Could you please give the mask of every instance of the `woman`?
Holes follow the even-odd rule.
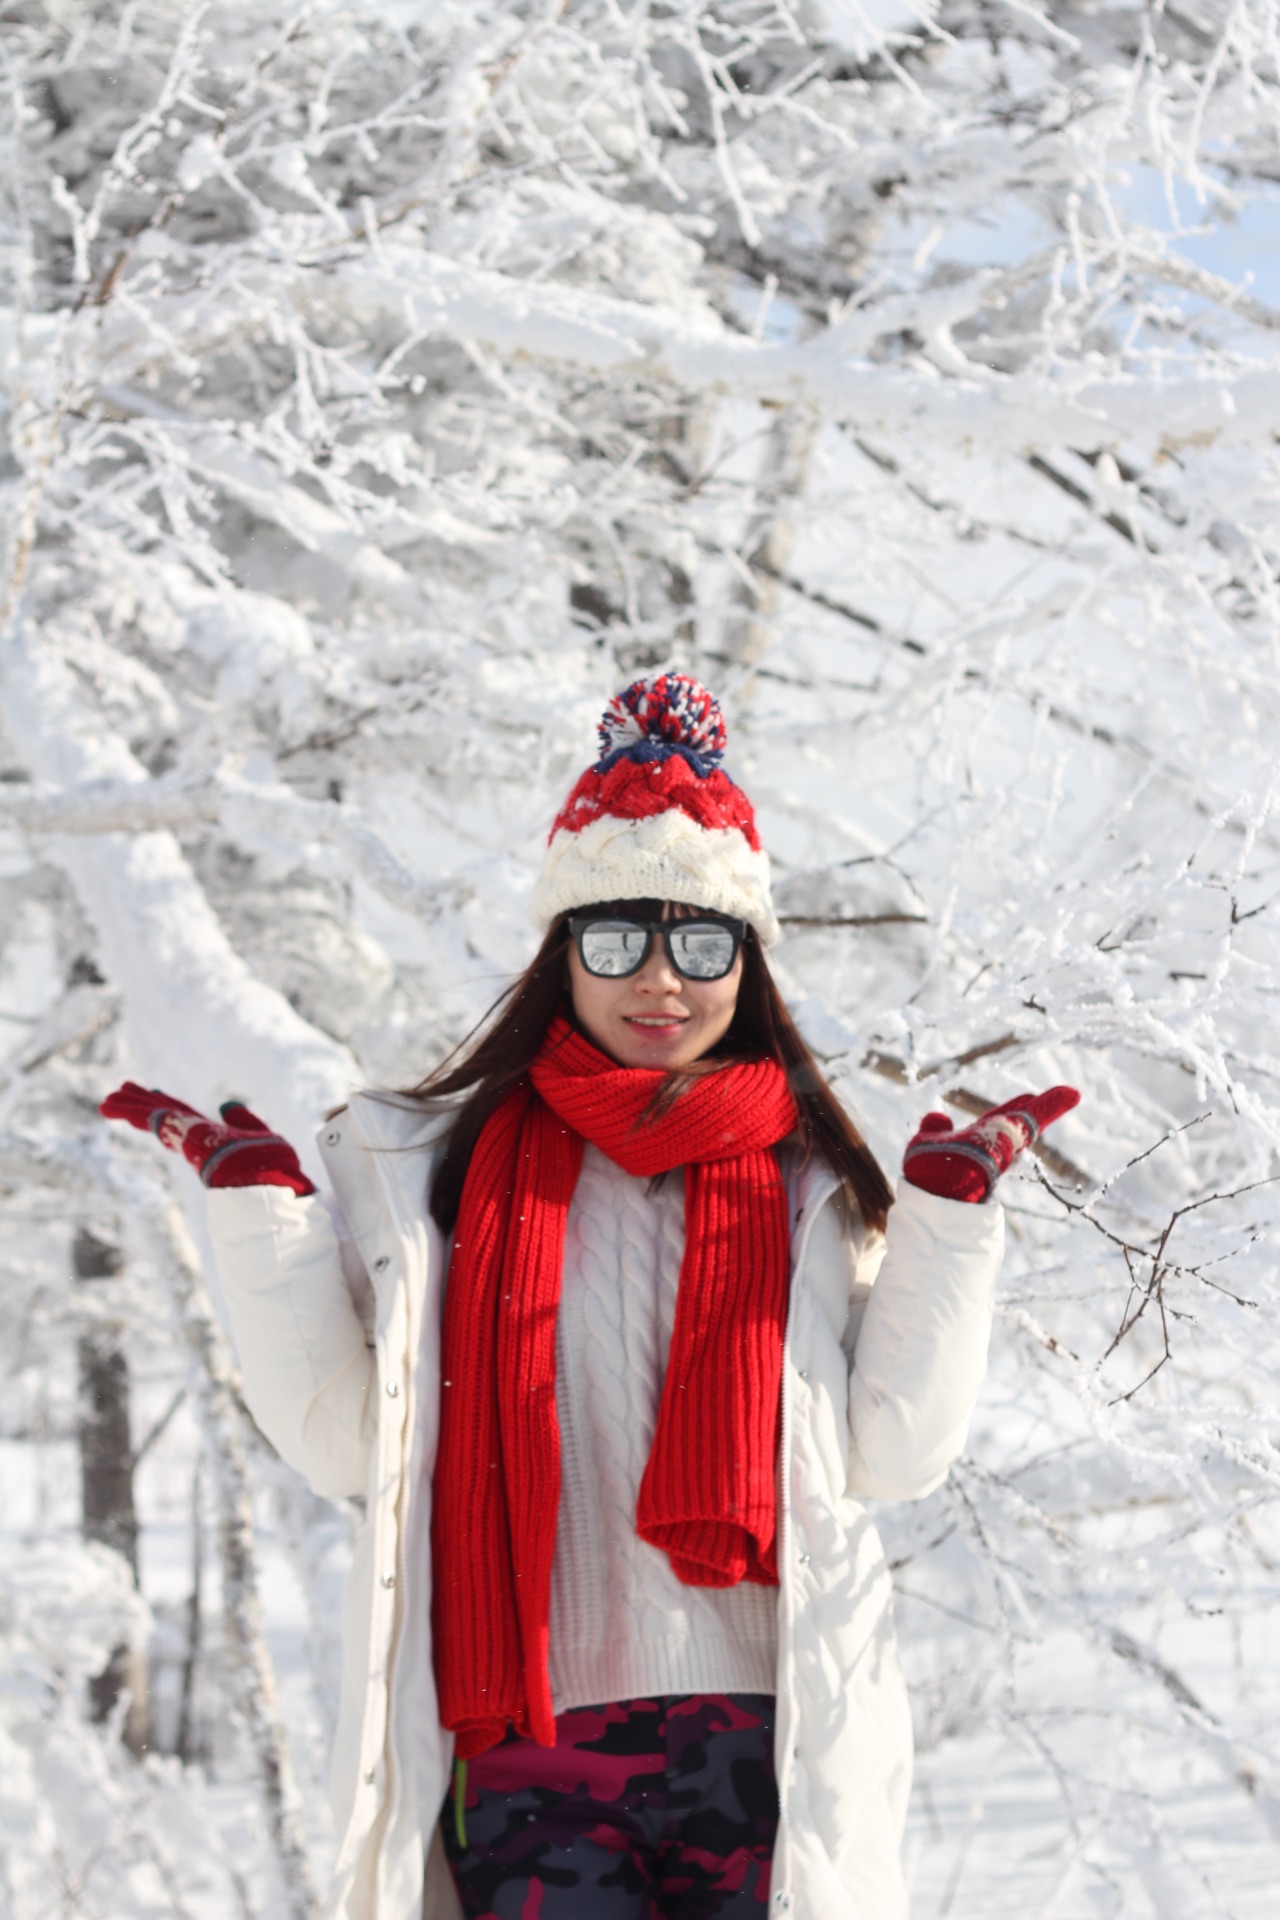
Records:
[[[778,931],[751,804],[724,771],[721,711],[696,681],[672,674],[628,687],[604,714],[601,758],[579,780],[555,824],[533,902],[544,944],[482,1037],[408,1096],[356,1095],[320,1136],[338,1207],[332,1216],[286,1144],[237,1104],[217,1123],[130,1083],[102,1107],[183,1150],[206,1180],[215,1248],[250,1407],[272,1444],[325,1495],[368,1495],[345,1606],[346,1671],[333,1779],[342,1832],[331,1912],[358,1920],[409,1920],[424,1911],[517,1920],[623,1920],[778,1912],[816,1920],[897,1920],[906,1910],[898,1853],[910,1775],[910,1721],[892,1635],[889,1570],[863,1498],[918,1498],[938,1486],[961,1448],[986,1359],[1003,1220],[991,1190],[1016,1153],[1078,1098],[1069,1088],[1011,1101],[962,1133],[931,1113],[908,1148],[898,1201],[785,1013],[763,957]]]

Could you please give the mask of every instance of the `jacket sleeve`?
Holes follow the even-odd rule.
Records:
[[[345,1275],[337,1228],[319,1195],[300,1197],[279,1186],[214,1189],[207,1196],[210,1231],[249,1408],[264,1434],[284,1460],[306,1476],[315,1492],[334,1498],[366,1492],[376,1426],[375,1360]]]
[[[848,1491],[860,1497],[919,1499],[939,1486],[964,1445],[974,1404],[985,1372],[1004,1235],[1003,1211],[993,1199],[978,1205],[940,1198],[903,1182],[890,1214],[882,1263],[869,1292],[858,1286],[860,1316],[849,1379],[850,1437]]]

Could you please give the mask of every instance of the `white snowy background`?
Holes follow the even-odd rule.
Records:
[[[310,1153],[317,1116],[353,1083],[405,1084],[462,1035],[532,949],[525,903],[554,806],[590,755],[603,700],[636,672],[676,663],[722,694],[733,769],[758,803],[788,930],[777,973],[887,1168],[930,1105],[964,1116],[1027,1087],[1070,1080],[1084,1099],[1005,1190],[1011,1233],[989,1379],[964,1463],[930,1501],[883,1512],[920,1747],[907,1849],[915,1920],[1273,1920],[1280,1883],[1280,809],[1280,488],[1280,16],[1269,0],[1046,6],[1003,0],[3,0],[0,27],[4,573],[0,588],[0,1912],[6,1920],[299,1920],[312,1912],[332,1841],[323,1792],[348,1512],[310,1497],[243,1419],[200,1259],[200,1188],[187,1170],[94,1112],[125,1073],[207,1106],[242,1095]],[[131,1424],[115,1460],[137,1522],[136,1562],[83,1519],[81,1473],[94,1432],[82,1385],[107,1370]],[[89,1686],[112,1662],[135,1683],[112,1706]]]

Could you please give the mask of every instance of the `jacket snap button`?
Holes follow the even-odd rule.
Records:
[[[810,1554],[806,1552],[799,1556],[800,1565],[806,1565],[810,1564],[811,1558]]]
[[[389,1256],[383,1255],[376,1258],[373,1264],[374,1271],[381,1274],[390,1264]]]
[[[799,1371],[799,1378],[807,1381],[809,1377],[809,1372],[806,1368]]]
[[[325,1144],[332,1146],[337,1145],[341,1139],[341,1134],[339,1130],[335,1129],[330,1129],[325,1136]]]
[[[381,1584],[386,1589],[394,1589],[396,1582],[396,1577],[394,1573],[386,1572],[381,1577]]]
[[[395,1380],[389,1380],[386,1385],[386,1392],[388,1396],[393,1398],[398,1396],[399,1390],[399,1385]]]
[[[370,1768],[365,1771],[364,1776],[365,1783],[371,1785],[375,1783],[376,1779],[376,1769]]]

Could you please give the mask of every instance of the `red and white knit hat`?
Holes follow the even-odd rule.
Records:
[[[718,701],[698,682],[685,674],[665,674],[651,680],[638,679],[610,701],[600,724],[601,759],[580,777],[554,823],[532,902],[533,917],[544,931],[561,914],[583,906],[615,900],[646,899],[670,900],[718,911],[748,921],[766,947],[778,940],[779,926],[771,903],[768,856],[761,845],[750,800],[721,767],[727,733]]]

